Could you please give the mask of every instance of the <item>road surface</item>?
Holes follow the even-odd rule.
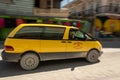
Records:
[[[41,62],[39,66],[36,70],[30,71],[26,71],[22,70],[18,64],[14,63],[7,63],[2,61],[0,56],[0,80],[120,80],[120,48],[105,48],[103,49],[104,53],[100,58],[100,61],[96,63],[92,64],[87,62],[83,59],[77,59],[63,60],[51,61]]]

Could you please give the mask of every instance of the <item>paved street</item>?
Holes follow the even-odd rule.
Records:
[[[96,63],[92,64],[87,62],[83,59],[75,59],[65,60],[51,61],[41,62],[41,63],[37,69],[33,71],[25,71],[20,68],[18,64],[14,63],[8,63],[1,61],[1,57],[0,60],[0,80],[120,80],[120,45],[116,44],[118,45],[111,46],[111,44],[107,45],[109,43],[103,42],[105,44],[103,44],[105,48],[103,48],[104,54],[100,57],[100,61]],[[3,46],[0,47],[3,48]]]

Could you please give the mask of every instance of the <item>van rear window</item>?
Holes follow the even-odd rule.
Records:
[[[15,35],[14,38],[22,38],[29,39],[27,38],[32,39],[39,39],[40,37],[41,32],[41,28],[37,27],[24,27],[18,31]]]

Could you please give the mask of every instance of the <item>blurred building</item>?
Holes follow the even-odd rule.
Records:
[[[25,15],[30,16],[41,16],[45,17],[43,16],[47,17],[45,16],[50,17],[68,17],[69,13],[70,12],[66,9],[61,9],[61,1],[63,0],[0,0],[0,14],[13,15],[22,15],[27,16]]]
[[[64,18],[68,17],[69,13],[69,10],[61,8],[61,4],[62,0],[0,0],[0,40],[3,39],[5,39],[10,32],[18,25],[24,23],[41,23],[45,22],[46,23],[50,22],[49,18],[56,18],[54,17],[60,18]]]
[[[95,15],[96,20],[95,21],[96,31],[99,31],[100,32],[99,37],[105,38],[109,38],[120,37],[120,0],[75,0],[65,6],[63,7],[68,8],[69,8],[70,12],[70,16],[69,16],[70,18],[83,19],[93,19]]]
[[[29,16],[33,16],[35,14],[33,13],[34,1],[32,0],[0,0],[0,15],[11,15],[16,16],[14,15],[19,15],[24,16],[22,15],[26,16],[25,15]]]
[[[71,13],[71,17],[88,17],[93,15],[93,11],[95,11],[97,15],[113,15],[114,17],[114,15],[119,17],[118,13],[119,15],[120,13],[120,8],[119,10],[120,6],[120,0],[75,0],[65,6],[64,7],[69,9]]]
[[[69,13],[69,10],[64,8],[63,10],[61,7],[61,1],[63,0],[35,0],[34,14],[34,15],[39,16],[44,16],[57,17],[68,17]],[[38,2],[39,2],[39,3],[38,4]]]

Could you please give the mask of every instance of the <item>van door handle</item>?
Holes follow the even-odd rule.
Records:
[[[62,43],[66,43],[66,41],[62,41]]]

